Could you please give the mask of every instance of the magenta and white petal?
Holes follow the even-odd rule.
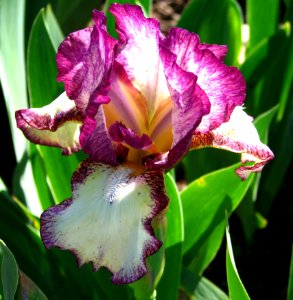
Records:
[[[210,110],[210,104],[205,94],[197,83],[197,77],[193,74],[184,70],[177,64],[175,55],[162,46],[161,51],[161,55],[164,66],[167,81],[171,96],[172,110],[172,127],[173,139],[172,146],[174,146],[190,132],[194,130],[198,126],[201,121],[203,116],[208,114]]]
[[[120,143],[125,143],[135,149],[143,150],[147,150],[153,143],[149,136],[145,134],[138,136],[132,129],[128,128],[123,124],[120,122],[116,122],[110,126],[109,130],[109,134],[111,137],[113,141]]]
[[[167,169],[171,168],[185,155],[189,148],[195,128],[200,124],[203,116],[209,113],[210,109],[210,105],[206,95],[196,83],[197,79],[195,75],[180,68],[176,62],[176,56],[163,46],[161,49],[161,57],[163,62],[168,85],[170,91],[169,106],[159,107],[151,123],[151,137],[155,144],[160,146],[159,149],[165,150],[162,154],[153,156],[146,157],[145,162],[150,165]]]
[[[56,59],[58,67],[58,74],[57,81],[64,82],[66,92],[69,98],[75,101],[76,105],[80,110],[84,111],[90,101],[94,101],[102,95],[107,95],[110,83],[109,80],[111,70],[114,59],[115,50],[117,41],[110,36],[106,30],[106,20],[105,16],[102,12],[94,11],[93,18],[95,23],[93,27],[88,27],[82,30],[71,33],[61,44],[59,47]]]
[[[59,147],[62,148],[62,153],[69,156],[72,152],[76,152],[80,150],[79,138],[80,132],[80,128],[84,118],[82,113],[76,108],[74,102],[67,97],[65,93],[62,93],[58,98],[48,105],[41,108],[34,108],[17,110],[15,114],[18,128],[22,130],[27,139],[36,144]]]
[[[132,83],[129,79],[123,67],[119,63],[115,62],[113,68],[111,75],[111,83],[109,93],[108,95],[111,100],[108,104],[102,106],[106,117],[107,123],[107,127],[109,128],[111,124],[117,121],[122,121],[127,127],[132,129],[137,134],[141,135],[143,133],[147,131],[148,117],[148,110],[147,103],[145,99],[139,91],[134,87]]]
[[[208,44],[203,43],[198,45],[199,49],[203,50],[207,49],[211,51],[216,57],[222,61],[224,61],[225,58],[228,51],[228,47],[226,45]]]
[[[162,101],[169,97],[169,92],[166,81],[160,56],[159,45],[159,40],[161,36],[160,28],[158,20],[151,18],[145,18],[140,6],[114,4],[110,6],[109,10],[114,16],[116,20],[116,27],[119,37],[119,47],[120,51],[117,56],[116,59],[124,68],[129,78],[135,87],[139,90],[146,100],[149,110],[150,118],[152,117],[156,109]]]
[[[246,114],[241,106],[237,106],[231,115],[230,120],[211,132],[205,133],[199,131],[195,131],[190,150],[206,147],[214,147],[242,154],[241,162],[244,164],[236,170],[237,175],[243,180],[247,178],[251,172],[260,172],[268,161],[274,158],[272,151],[260,141],[257,131],[252,122],[252,118]]]
[[[177,56],[177,62],[180,67],[198,76],[197,83],[206,94],[211,104],[211,109],[209,114],[203,117],[198,129],[204,133],[219,127],[222,123],[228,121],[235,106],[242,105],[246,95],[245,91],[246,87],[244,79],[238,68],[226,66],[222,61],[225,52],[225,48],[216,48],[214,45],[209,47],[204,44],[200,44],[198,36],[195,34],[179,28],[172,28],[169,33],[168,37],[164,42],[167,47]]]
[[[95,271],[104,266],[113,273],[112,282],[120,284],[131,283],[147,273],[145,258],[160,249],[161,242],[155,238],[151,223],[152,219],[163,211],[169,202],[165,194],[163,174],[157,170],[149,170],[142,172],[134,166],[128,165],[120,165],[116,167],[86,160],[75,173],[72,180],[72,200],[67,200],[56,206],[51,207],[41,215],[41,233],[43,242],[47,248],[55,246],[72,251],[76,255],[79,266],[91,262]]]
[[[80,143],[84,152],[88,154],[91,159],[97,161],[113,165],[117,164],[117,154],[113,145],[107,129],[106,124],[104,113],[102,107],[98,107],[97,111],[93,109],[94,113],[88,113],[84,121],[83,125],[81,129],[80,139]]]

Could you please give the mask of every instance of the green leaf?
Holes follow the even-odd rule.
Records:
[[[264,75],[271,66],[270,62],[276,57],[286,41],[288,37],[288,31],[287,27],[282,27],[272,36],[264,39],[255,46],[247,55],[245,61],[240,68],[244,76],[247,81],[247,86],[248,90],[253,89],[257,83]]]
[[[262,180],[259,189],[259,195],[258,200],[256,203],[258,209],[263,215],[267,216],[274,200],[283,182],[284,177],[292,161],[293,147],[293,141],[291,137],[293,128],[293,124],[292,120],[293,116],[293,90],[291,85],[290,91],[287,97],[288,101],[281,121],[276,119],[270,131],[269,139],[271,148],[274,153],[275,157],[266,167],[262,175]]]
[[[288,284],[287,295],[287,300],[292,300],[293,298],[293,245],[292,247],[291,256],[290,271]]]
[[[55,204],[55,202],[50,190],[48,186],[47,179],[46,168],[45,170],[44,162],[39,153],[37,149],[37,146],[31,143],[30,148],[30,158],[32,166],[33,174],[35,183],[39,197],[42,210],[42,211]]]
[[[252,48],[265,38],[272,35],[276,31],[279,24],[279,18],[280,0],[265,0],[261,1],[249,0],[247,2],[247,18],[250,30],[250,34],[249,47]]]
[[[16,258],[21,269],[32,278],[37,280],[49,288],[52,284],[50,277],[51,275],[58,279],[55,273],[50,274],[49,270],[50,266],[50,261],[45,256],[45,250],[38,233],[39,224],[37,219],[28,216],[28,215],[17,203],[11,199],[7,193],[0,192],[0,239],[3,239],[7,244]]]
[[[63,90],[62,86],[56,82],[57,70],[55,58],[57,47],[62,39],[61,31],[57,23],[50,6],[45,9],[41,9],[33,25],[29,41],[28,52],[28,67],[29,83],[30,99],[32,107],[41,107],[49,103],[60,94]],[[60,149],[53,148],[42,146],[36,146],[43,163],[41,165],[44,166],[50,190],[56,204],[62,201],[66,198],[70,197],[71,193],[70,179],[79,162],[76,155],[68,157],[62,156]],[[47,195],[44,199],[41,198],[42,207],[47,208],[51,203]],[[35,168],[39,168],[39,165],[35,165]],[[33,158],[36,160],[40,160],[40,158]],[[33,171],[36,175],[37,170]]]
[[[62,39],[62,35],[56,21],[56,20],[49,5],[46,9],[41,9],[34,22],[30,35],[28,47],[28,72],[29,82],[30,102],[33,107],[39,107],[49,103],[60,94],[61,94],[64,87],[56,82],[57,72],[57,68],[55,59],[57,46],[58,46]]]
[[[239,162],[239,154],[238,154],[220,149],[212,148],[204,148],[202,149],[197,149],[188,153],[184,158],[182,162],[182,167],[183,165],[185,179],[189,183],[202,176],[206,174],[223,168],[228,167],[235,163]]]
[[[101,10],[104,1],[98,0],[85,1],[83,0],[51,0],[50,2],[52,6],[58,20],[63,31],[66,35],[72,32],[83,28],[87,26],[92,17],[92,11],[95,9]]]
[[[77,169],[79,162],[75,155],[67,156],[61,155],[61,150],[54,148],[50,148],[43,146],[37,146],[39,152],[43,160],[47,176],[47,180],[49,187],[54,199],[55,203],[59,203],[65,199],[71,197],[71,179],[73,172]]]
[[[26,155],[26,148],[28,144],[22,132],[17,128],[15,120],[15,111],[19,109],[27,107],[27,92],[25,66],[24,33],[24,24],[25,4],[25,0],[0,0],[0,78],[6,106],[13,143],[17,161],[20,162]],[[20,179],[19,184],[23,191],[23,195],[22,200],[27,202],[28,206],[32,208],[35,213],[39,213],[39,207],[37,193],[34,184],[30,162],[28,160],[23,169],[23,175]],[[27,191],[26,186],[30,186],[30,192]]]
[[[16,261],[13,255],[9,249],[1,239],[0,241],[0,259],[1,273],[0,275],[3,294],[3,296],[5,300],[14,300],[14,295],[15,295],[18,283],[18,269]]]
[[[229,296],[231,300],[250,300],[250,299],[242,283],[238,273],[234,259],[231,241],[229,231],[228,225],[227,224],[226,231],[227,245],[226,258],[227,280],[228,282]]]
[[[182,258],[182,245],[184,238],[184,234],[183,213],[182,209],[180,196],[177,188],[176,183],[173,178],[170,174],[166,174],[165,179],[165,183],[167,194],[170,200],[170,203],[166,214],[167,222],[167,235],[165,243],[165,267],[164,272],[157,288],[157,300],[163,299],[178,300],[178,295],[181,274]]]
[[[218,249],[221,236],[219,227],[221,223],[225,222],[225,211],[232,212],[239,204],[248,190],[254,176],[252,174],[244,183],[239,179],[234,172],[238,164],[208,174],[196,180],[190,184],[181,192],[181,196],[184,216],[184,227],[185,237],[183,245],[184,260],[186,264],[190,263],[193,259],[197,257],[198,253],[203,245],[208,241],[213,233],[215,237],[209,241],[209,248]],[[209,262],[214,255],[214,251],[209,250],[210,255],[205,257],[206,262]],[[200,265],[206,265],[206,263],[201,262]],[[217,235],[214,231],[218,231]]]
[[[181,283],[181,287],[184,293],[188,295],[189,299],[204,300],[229,300],[228,296],[218,287],[216,285],[206,278],[192,273],[189,269],[183,268],[182,272]]]
[[[228,45],[229,50],[225,60],[227,64],[236,65],[239,63],[239,56],[242,44],[241,39],[242,13],[237,1],[231,0],[225,0],[221,1],[215,0],[194,0],[189,2],[184,10],[178,23],[178,27],[184,28],[195,33],[199,34],[201,41],[206,43],[217,44],[223,44]]]
[[[4,193],[7,194],[8,192],[7,188],[1,177],[0,178],[0,193]]]
[[[192,270],[198,274],[202,274],[217,254],[221,246],[225,231],[225,224],[226,223],[222,222],[216,226],[209,236],[209,237],[202,241],[202,244],[199,244],[198,248],[193,248],[194,252],[190,250],[190,254],[194,256],[188,266],[189,269]]]
[[[278,110],[278,104],[267,111],[260,115],[255,119],[254,124],[258,132],[260,139],[263,143],[267,143],[268,141],[268,139],[269,129],[274,118],[275,117]]]
[[[16,157],[18,162],[20,161],[26,148],[26,141],[22,133],[15,125],[15,110],[27,107],[26,77],[25,73],[24,40],[24,16],[25,0],[0,0],[0,78],[7,109]]]
[[[247,96],[246,105],[251,115],[256,116],[271,108],[280,102],[282,103],[279,119],[281,117],[288,98],[288,94],[290,90],[293,75],[292,66],[293,36],[288,34],[288,30],[285,27],[256,47],[256,50],[252,50],[253,54],[247,58],[247,61],[242,68],[242,69],[247,80]]]

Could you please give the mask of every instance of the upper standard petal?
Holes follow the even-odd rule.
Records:
[[[168,98],[170,94],[168,89],[166,80],[160,55],[159,44],[159,40],[162,35],[160,29],[158,20],[151,18],[145,18],[142,11],[141,7],[130,5],[113,4],[109,9],[116,19],[116,27],[119,37],[119,52],[117,55],[116,60],[124,67],[129,79],[146,100],[148,108],[149,120],[153,117],[155,111],[162,101]]]
[[[77,107],[84,112],[90,100],[95,102],[95,98],[102,94],[105,95],[108,93],[109,85],[109,78],[114,58],[117,41],[106,32],[106,20],[105,16],[102,12],[94,11],[93,16],[95,22],[94,26],[72,33],[62,42],[58,49],[56,60],[58,67],[58,81],[64,82],[66,92],[69,98],[74,100]]]
[[[200,44],[199,37],[195,34],[179,28],[172,28],[169,33],[168,37],[164,43],[167,43],[170,50],[177,55],[177,62],[180,67],[196,75],[197,77],[197,83],[205,93],[210,103],[210,113],[204,116],[199,126],[198,130],[205,132],[212,130],[218,127],[224,122],[228,121],[233,110],[237,106],[243,104],[246,94],[246,86],[244,78],[237,68],[227,66],[222,62],[226,49],[222,47],[218,48],[214,45],[208,45]]]

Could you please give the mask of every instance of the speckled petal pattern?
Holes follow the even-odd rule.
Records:
[[[214,147],[238,153],[242,153],[242,163],[244,164],[247,162],[254,163],[251,165],[243,165],[236,170],[237,175],[243,180],[247,178],[251,172],[260,172],[268,161],[274,158],[272,151],[264,144],[260,140],[257,132],[252,122],[252,118],[246,114],[241,106],[237,106],[234,110],[229,121],[223,124],[218,128],[210,132],[204,134],[200,132],[195,132],[190,150],[206,147]]]
[[[76,152],[80,150],[79,138],[80,132],[80,128],[84,118],[83,114],[75,107],[74,102],[69,99],[64,92],[58,98],[48,105],[41,108],[34,108],[17,110],[15,114],[18,128],[22,130],[27,139],[34,143],[49,146],[53,146],[62,148],[62,153],[69,156],[72,152]]]
[[[69,98],[74,100],[78,108],[83,111],[87,108],[89,102],[94,101],[99,97],[106,96],[109,88],[109,77],[113,63],[115,50],[117,42],[106,32],[106,19],[103,13],[95,10],[93,13],[94,26],[90,27],[71,33],[59,46],[56,58],[58,67],[58,74],[57,81],[64,82],[66,92]],[[99,98],[98,102],[102,101]]]
[[[143,170],[131,165],[122,165],[115,167],[86,160],[75,173],[72,180],[73,193],[72,198],[48,209],[41,215],[41,233],[44,244],[48,248],[55,246],[64,249],[69,249],[74,253],[80,266],[90,261],[96,271],[103,266],[110,270],[113,274],[112,281],[119,284],[132,282],[140,278],[147,272],[145,258],[158,250],[161,245],[160,241],[155,238],[151,224],[151,220],[166,208],[168,200],[165,194],[163,174],[157,170]]]

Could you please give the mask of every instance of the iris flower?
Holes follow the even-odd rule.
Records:
[[[60,45],[57,53],[58,81],[64,83],[65,92],[50,104],[41,108],[22,109],[16,112],[17,125],[28,139],[34,143],[61,148],[64,156],[82,150],[89,156],[72,175],[72,197],[44,211],[41,216],[41,236],[44,244],[48,249],[54,246],[72,251],[80,265],[91,262],[95,271],[104,266],[113,274],[112,279],[113,283],[131,283],[147,273],[146,258],[157,251],[163,243],[155,237],[151,220],[164,213],[169,204],[164,185],[164,173],[174,167],[190,150],[206,147],[214,147],[241,153],[243,165],[235,171],[244,181],[251,172],[260,172],[265,164],[274,156],[267,146],[261,143],[251,118],[244,111],[242,106],[245,98],[245,80],[237,68],[224,65],[223,61],[227,51],[227,46],[200,43],[198,35],[179,28],[172,28],[166,37],[161,33],[158,20],[151,18],[145,18],[140,6],[114,4],[108,9],[115,17],[118,40],[107,34],[105,15],[97,10],[93,10],[93,26],[71,33]]]

